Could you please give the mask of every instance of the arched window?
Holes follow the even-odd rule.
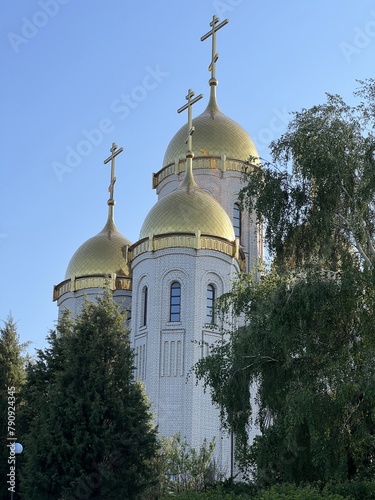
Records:
[[[148,290],[147,286],[144,286],[142,290],[141,307],[141,326],[146,326],[147,324],[147,318],[148,298]]]
[[[207,287],[206,300],[206,323],[209,324],[215,324],[215,292],[215,287],[211,284],[210,283]]]
[[[179,282],[174,282],[171,284],[170,293],[170,322],[178,322],[180,321],[181,311],[181,286]]]
[[[233,204],[233,224],[235,235],[235,237],[241,240],[241,213],[240,206],[238,202],[237,202]]]

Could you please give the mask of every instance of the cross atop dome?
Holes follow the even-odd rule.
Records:
[[[192,124],[192,105],[198,101],[203,98],[203,93],[192,99],[195,94],[190,88],[186,97],[187,102],[188,103],[181,107],[177,110],[178,114],[187,109],[188,111],[188,136],[186,141],[185,141],[188,145],[188,149],[186,153],[186,169],[185,176],[180,186],[189,190],[191,186],[198,187],[195,181],[193,176],[192,161],[194,154],[192,150],[192,135],[194,132],[194,128]]]
[[[104,160],[104,164],[107,164],[110,160],[111,162],[111,179],[110,184],[108,190],[110,194],[110,198],[107,202],[110,208],[111,214],[113,217],[113,206],[115,205],[114,194],[114,185],[116,181],[115,172],[115,157],[123,151],[123,146],[119,149],[117,149],[117,147],[116,143],[112,143],[112,146],[110,150],[111,154],[108,158]]]
[[[188,102],[177,110],[177,113],[180,113],[188,108],[188,136],[186,142],[188,145],[187,157],[193,157],[192,146],[192,135],[195,129],[192,124],[192,105],[199,101],[199,100],[203,98],[203,93],[192,99],[195,94],[190,88],[186,97],[186,99]]]
[[[210,85],[217,85],[216,72],[216,63],[218,59],[219,55],[216,51],[216,32],[227,24],[230,20],[226,19],[219,24],[219,18],[214,15],[210,25],[213,28],[199,39],[202,41],[206,40],[208,37],[212,36],[212,59],[208,69],[211,73]]]

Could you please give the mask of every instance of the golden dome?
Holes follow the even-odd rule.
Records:
[[[199,188],[195,182],[186,181],[186,177],[179,188],[160,199],[149,212],[142,226],[140,234],[140,239],[165,234],[187,233],[194,234],[198,231],[203,235],[207,235],[222,238],[231,241],[235,241],[235,236],[233,226],[229,217],[223,208],[211,195]]]
[[[216,101],[215,86],[211,85],[211,96],[206,110],[200,115],[193,119],[193,124],[195,129],[194,138],[193,151],[195,158],[205,156],[219,156],[226,155],[226,157],[238,160],[247,161],[250,156],[259,157],[258,153],[253,141],[245,130],[237,123],[222,113],[219,108]],[[174,135],[167,148],[163,162],[163,166],[173,163],[178,159],[184,158],[186,153],[186,139],[188,132],[188,128],[186,124]]]
[[[74,277],[99,275],[116,273],[121,276],[130,276],[130,270],[125,258],[125,247],[132,244],[130,241],[120,234],[115,225],[110,213],[107,222],[102,231],[82,244],[73,255],[66,270],[65,279],[69,279]]]

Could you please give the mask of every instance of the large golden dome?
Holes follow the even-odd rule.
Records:
[[[126,246],[131,245],[130,241],[119,233],[111,216],[109,216],[106,224],[100,233],[88,240],[79,247],[72,257],[66,270],[65,279],[83,276],[103,275],[115,273],[120,276],[130,276],[130,270],[125,258],[125,250]]]
[[[254,144],[248,133],[237,123],[222,113],[219,108],[216,101],[215,86],[211,86],[211,96],[206,110],[200,115],[193,119],[193,124],[195,129],[194,138],[193,151],[195,158],[205,156],[220,156],[224,155],[228,158],[244,161],[248,160],[249,156],[258,157],[258,153]],[[186,139],[188,132],[188,126],[184,124],[174,136],[167,147],[163,162],[163,166],[173,163],[178,159],[184,158],[186,153]]]
[[[233,226],[229,217],[223,208],[211,195],[199,188],[195,182],[188,181],[185,179],[181,185],[174,191],[159,200],[149,212],[142,226],[140,233],[140,239],[166,234],[186,233],[195,234],[198,230],[203,235],[218,237],[231,241],[235,241],[235,236]]]

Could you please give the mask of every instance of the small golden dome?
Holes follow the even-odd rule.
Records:
[[[130,241],[120,234],[115,225],[111,215],[109,215],[107,222],[102,231],[82,244],[73,255],[66,270],[65,279],[69,279],[74,277],[99,275],[115,273],[120,276],[130,276],[130,269],[125,259],[125,250],[126,246],[131,245]]]
[[[197,230],[203,235],[213,236],[225,239],[231,241],[235,241],[235,236],[233,226],[229,217],[221,205],[209,194],[201,189],[195,184],[182,183],[178,189],[168,194],[157,202],[147,215],[140,232],[140,239],[164,234],[177,233],[186,233],[195,234]]]
[[[237,123],[222,113],[217,105],[215,91],[215,86],[212,86],[210,100],[206,109],[202,114],[193,119],[193,124],[195,128],[193,150],[195,157],[210,156],[220,156],[224,155],[228,158],[245,161],[249,160],[249,156],[258,157],[258,153],[254,143],[247,132]],[[186,153],[186,139],[188,132],[188,128],[186,124],[174,135],[167,148],[163,162],[163,166],[173,163],[178,159],[184,158]]]

